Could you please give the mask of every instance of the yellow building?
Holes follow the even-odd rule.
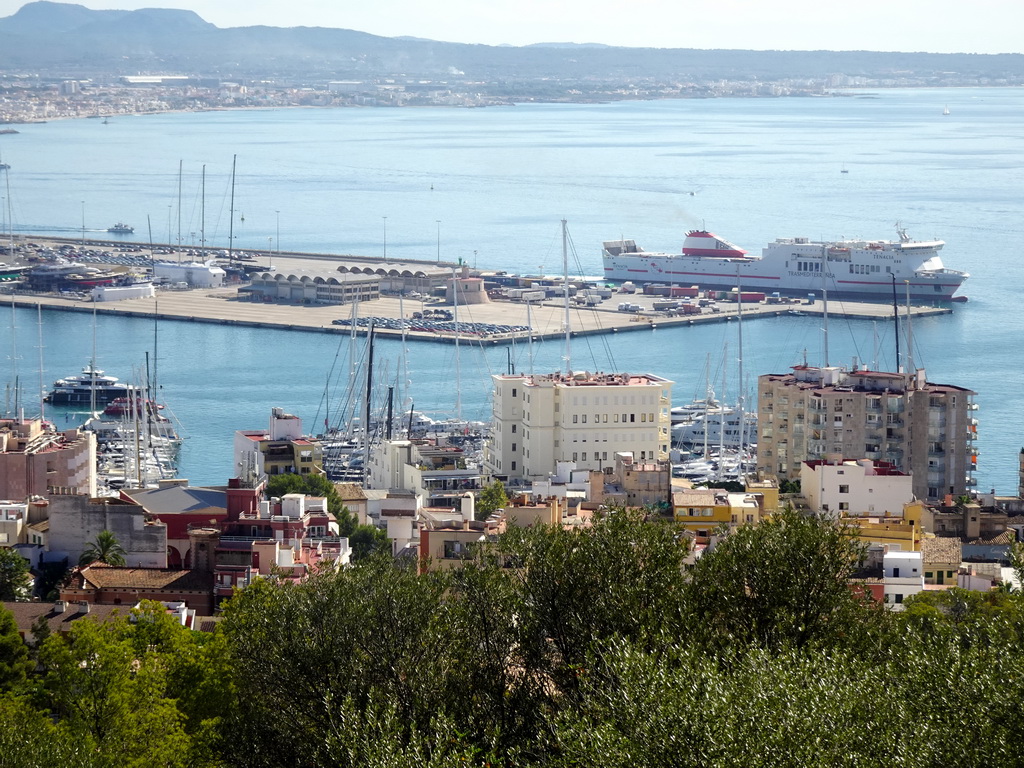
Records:
[[[686,530],[704,537],[712,535],[713,531],[721,526],[729,526],[732,522],[732,511],[728,493],[720,489],[702,489],[682,489],[673,493],[673,506],[674,518]]]

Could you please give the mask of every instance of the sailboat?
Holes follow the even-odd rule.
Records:
[[[950,115],[950,111],[947,104],[947,106],[944,106],[944,108],[942,113],[945,117],[946,116]]]
[[[841,174],[846,174],[849,172],[845,164],[843,164],[843,166],[841,168]]]

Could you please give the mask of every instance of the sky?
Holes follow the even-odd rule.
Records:
[[[547,42],[600,43],[631,47],[779,50],[853,50],[988,53],[1024,53],[1024,3],[1020,0],[858,0],[849,3],[826,0],[435,0],[371,0],[362,3],[349,0],[87,0],[79,4],[94,9],[178,8],[192,10],[217,27],[265,25],[282,27],[315,26],[351,29],[388,37],[408,36],[463,43],[522,45]],[[24,0],[0,0],[0,17],[10,16],[25,4]]]

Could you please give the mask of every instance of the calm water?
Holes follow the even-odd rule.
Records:
[[[199,230],[200,168],[206,164],[206,239],[227,246],[231,156],[238,154],[235,234],[238,247],[361,253],[399,258],[460,258],[484,268],[555,272],[561,269],[560,218],[567,217],[576,255],[574,273],[599,274],[601,240],[626,236],[651,249],[678,249],[686,229],[701,224],[753,251],[779,235],[892,237],[897,219],[915,236],[944,238],[946,264],[972,273],[963,291],[972,299],[953,314],[914,324],[915,356],[932,379],[977,390],[981,422],[979,488],[1015,491],[1020,427],[1022,360],[1016,302],[1024,281],[1017,263],[1022,223],[1024,93],[1006,88],[884,92],[837,99],[707,100],[599,105],[542,105],[466,110],[299,110],[151,116],[24,126],[19,135],[0,137],[0,155],[11,164],[9,197],[16,229],[81,231],[84,206],[86,229],[103,229],[121,219],[159,241],[178,240],[178,165],[183,160],[181,238],[187,244]],[[231,436],[235,429],[264,427],[272,405],[295,411],[312,431],[343,401],[348,368],[348,342],[315,334],[165,323],[159,331],[159,382],[188,435],[181,474],[196,483],[220,483],[231,474]],[[677,381],[674,399],[683,403],[703,388],[706,355],[717,373],[727,359],[730,392],[736,392],[736,326],[723,324],[712,328],[666,330],[578,341],[572,354],[575,368],[649,370]],[[409,346],[408,376],[401,372],[401,344],[383,341],[377,348],[378,371],[392,385],[410,381],[409,396],[419,411],[487,418],[490,374],[506,370],[506,350],[463,347],[457,362],[454,347]],[[782,317],[744,324],[744,378],[781,370],[803,359],[821,362],[820,320]],[[87,316],[42,313],[44,384],[80,368],[92,353],[92,324]],[[123,378],[137,377],[154,342],[151,322],[100,317],[96,337],[100,367]],[[36,312],[10,312],[15,321],[0,324],[5,383],[18,376],[28,401],[37,400],[39,359]],[[880,366],[893,367],[891,324],[831,322],[831,362],[872,361],[878,335]],[[536,371],[559,368],[562,348],[551,342],[534,346]],[[518,370],[529,369],[529,350],[521,346],[512,352]],[[461,368],[461,398],[455,397],[456,369]]]

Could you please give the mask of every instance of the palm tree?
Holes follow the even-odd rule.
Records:
[[[113,533],[108,530],[103,530],[98,534],[93,542],[88,543],[79,560],[79,566],[85,566],[98,561],[112,566],[122,566],[126,565],[125,556],[125,551],[119,543]]]

